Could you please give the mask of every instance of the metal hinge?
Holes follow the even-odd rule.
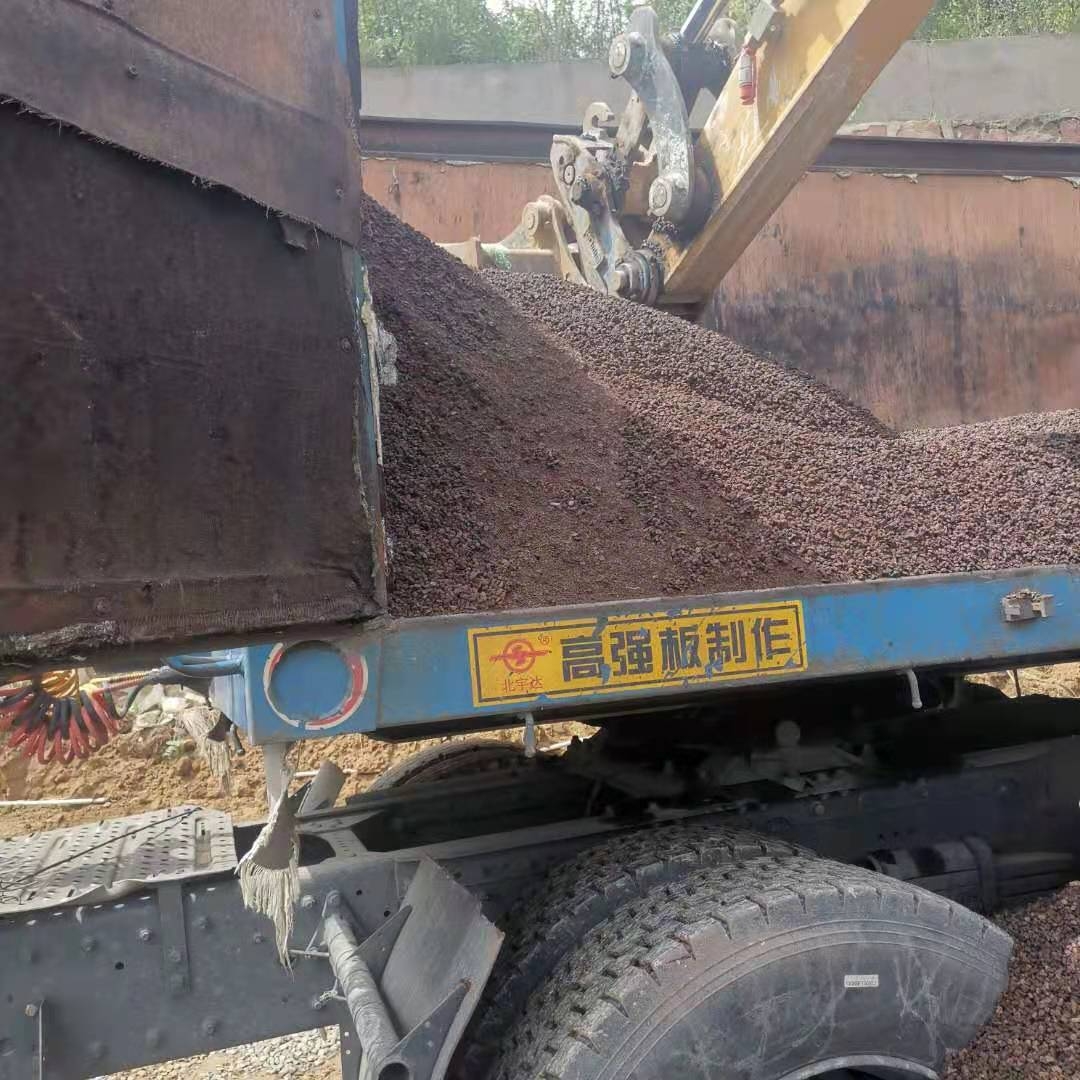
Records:
[[[1017,622],[1050,617],[1053,613],[1053,596],[1049,594],[1041,594],[1034,590],[1025,588],[1008,594],[1001,601],[1003,618],[1007,622]]]

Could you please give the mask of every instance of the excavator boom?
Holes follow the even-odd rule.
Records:
[[[603,102],[589,104],[580,136],[556,136],[550,157],[558,196],[543,196],[525,207],[521,225],[499,245],[445,244],[473,266],[497,265],[534,273],[539,269],[605,291],[649,303],[695,307],[702,304],[852,111],[875,78],[927,14],[933,0],[760,0],[742,37],[724,16],[728,0],[700,0],[676,34],[664,34],[652,8],[634,7],[626,31],[613,40],[608,58],[611,75],[626,79],[634,92],[619,119]],[[702,131],[692,132],[687,118],[703,89],[717,96]]]

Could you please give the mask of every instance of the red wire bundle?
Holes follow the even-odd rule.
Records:
[[[120,730],[110,695],[101,690],[86,691],[80,688],[74,697],[55,697],[36,681],[0,686],[0,735],[8,733],[7,745],[42,763],[58,760],[66,765],[76,758],[84,759],[100,748]]]

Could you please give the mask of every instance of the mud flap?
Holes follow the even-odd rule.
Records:
[[[482,913],[480,901],[429,858],[421,862],[398,911],[361,941],[346,897],[335,891],[328,895],[323,914],[323,935],[331,965],[351,1019],[351,1026],[342,1024],[342,1072],[346,1080],[382,1080],[387,1077],[408,1076],[418,1080],[441,1080],[478,1000],[501,946],[503,935]]]

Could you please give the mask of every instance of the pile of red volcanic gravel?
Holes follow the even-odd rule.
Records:
[[[392,543],[391,609],[402,615],[512,607],[1080,561],[1080,412],[1019,417],[965,427],[893,434],[863,410],[801,373],[750,353],[732,340],[658,311],[544,277],[488,272],[482,278],[369,200],[364,241],[377,315],[398,340],[399,381],[382,392],[387,523]]]
[[[1010,984],[994,1016],[972,1045],[953,1057],[942,1080],[1074,1080],[1080,1076],[1080,883],[1074,883],[1057,894],[995,920],[1014,938],[1015,947],[1010,966]]]

